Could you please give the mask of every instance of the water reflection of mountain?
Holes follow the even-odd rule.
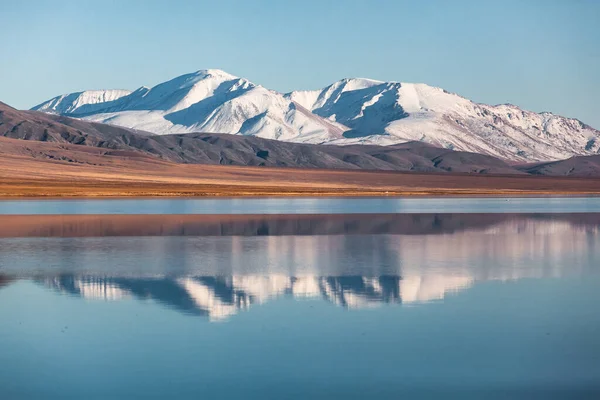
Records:
[[[549,220],[566,222],[574,226],[591,227],[600,226],[600,214],[354,214],[348,215],[338,214],[336,215],[4,215],[0,227],[0,237],[96,237],[119,236],[263,236],[361,234],[406,234],[413,235],[453,233],[471,229],[482,229],[496,225],[531,220]]]
[[[289,277],[281,275],[263,276],[195,277],[173,278],[161,278],[83,277],[70,275],[59,276],[38,280],[53,289],[88,299],[119,300],[128,297],[154,300],[171,308],[188,314],[206,316],[213,320],[221,320],[249,307],[253,304],[260,304],[279,296],[292,296],[296,298],[321,298],[346,308],[359,308],[372,307],[382,303],[417,303],[442,299],[447,293],[461,290],[471,284],[471,278],[462,277],[423,277],[406,279],[396,276],[365,277],[359,276],[320,277],[313,276]]]
[[[39,275],[48,276],[66,273],[82,276],[200,276],[274,275],[295,276],[423,276],[431,270],[442,271],[445,275],[473,277],[478,280],[492,278],[510,279],[528,276],[559,276],[563,274],[583,274],[597,270],[600,263],[600,234],[593,215],[586,221],[586,214],[570,216],[571,220],[552,216],[517,216],[475,228],[462,228],[448,233],[336,235],[200,236],[120,237],[19,238],[2,239],[0,245],[0,271],[7,275],[30,276]],[[455,226],[468,226],[460,215],[455,215]],[[429,225],[441,220],[430,216]],[[415,220],[422,222],[426,217],[421,216]]]
[[[151,299],[183,312],[219,319],[277,296],[322,298],[345,307],[368,307],[382,303],[405,303],[426,302],[444,298],[449,294],[484,281],[560,277],[569,275],[584,276],[598,272],[600,265],[600,217],[596,214],[543,214],[524,215],[488,214],[415,214],[411,215],[261,216],[157,216],[158,220],[150,220],[148,230],[141,225],[128,228],[124,225],[112,225],[112,216],[88,216],[93,223],[82,222],[81,229],[60,223],[57,232],[42,222],[38,228],[26,221],[22,231],[37,237],[8,238],[0,240],[0,271],[7,277],[35,278],[54,288],[87,298],[117,299],[126,298]],[[3,278],[0,285],[9,283],[12,278]],[[14,227],[17,222],[19,218],[7,222]],[[11,228],[2,232],[17,232]]]

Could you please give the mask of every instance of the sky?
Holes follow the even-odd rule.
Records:
[[[600,129],[600,0],[507,0],[501,1],[447,0],[368,0],[269,0],[238,1],[230,0],[163,0],[54,0],[50,1],[0,0],[0,41],[3,49],[0,61],[0,101],[21,109],[29,108],[59,94],[90,89],[124,88],[132,90],[142,85],[151,86],[180,75],[202,69],[217,68],[278,91],[318,89],[345,77],[364,77],[382,80],[425,83],[457,93],[474,101],[491,104],[510,103],[538,112],[545,111],[576,118]]]

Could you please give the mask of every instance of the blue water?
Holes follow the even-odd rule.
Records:
[[[284,228],[271,226],[266,234],[251,235],[257,220],[235,227],[244,234],[203,235],[184,230],[131,230],[125,237],[108,218],[100,221],[76,220],[78,237],[64,236],[73,230],[54,226],[39,237],[37,231],[27,231],[27,236],[11,237],[9,229],[0,240],[0,399],[254,398],[283,399],[511,398],[600,398],[600,216],[596,214],[556,214],[544,207],[545,214],[493,215],[412,214],[408,220],[389,218],[396,226],[384,228],[345,216],[311,225],[311,230],[288,218]]]
[[[402,198],[386,197],[384,198],[235,198],[213,199],[124,199],[102,200],[34,200],[0,201],[0,214],[166,214],[339,214],[362,213],[542,213],[551,213],[600,212],[600,197],[557,197],[535,198]]]

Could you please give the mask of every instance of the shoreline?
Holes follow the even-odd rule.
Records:
[[[363,187],[357,186],[340,187],[336,184],[329,185],[323,181],[308,182],[304,184],[282,185],[278,187],[257,184],[253,185],[233,184],[226,181],[220,183],[177,184],[170,182],[149,182],[130,180],[109,182],[102,180],[74,177],[73,182],[56,181],[50,178],[43,183],[39,182],[6,180],[0,178],[0,200],[37,199],[77,199],[88,198],[92,199],[147,198],[252,198],[279,197],[284,198],[317,197],[351,198],[368,197],[423,197],[581,197],[600,196],[600,184],[596,181],[590,182],[590,188],[581,188],[573,178],[556,178],[556,190],[538,186],[550,186],[547,177],[539,180],[534,177],[524,181],[514,180],[508,177],[487,176],[485,188],[479,185],[481,176],[447,175],[443,181],[444,187],[438,183],[439,175],[415,174],[408,174],[413,180],[432,181],[428,187],[423,184],[411,186],[409,181],[396,187],[390,186],[384,188],[374,187],[365,182]],[[506,183],[513,184],[505,186],[530,186],[530,188],[520,187],[502,187]],[[400,178],[406,178],[407,173],[398,173]],[[356,177],[353,172],[347,172],[348,177]],[[498,187],[492,187],[496,182]],[[305,173],[310,175],[311,170]],[[371,174],[378,175],[377,171]]]
[[[545,188],[535,189],[536,178],[530,178],[531,189],[477,187],[477,178],[481,176],[459,176],[448,174],[445,183],[450,186],[454,180],[460,187],[419,186],[405,186],[380,188],[367,186],[365,181],[365,187],[330,187],[324,182],[308,182],[304,185],[295,185],[276,187],[271,186],[231,184],[227,182],[211,184],[181,184],[135,181],[115,181],[109,182],[93,179],[89,180],[80,178],[70,183],[49,179],[45,182],[17,181],[8,182],[0,178],[0,200],[31,199],[62,199],[101,198],[105,199],[132,198],[215,198],[314,197],[355,198],[366,197],[493,197],[580,197],[600,196],[600,187],[586,190],[579,188],[560,188],[563,190],[549,190]],[[438,176],[423,174],[414,174],[414,178],[431,179],[435,180]],[[498,181],[499,187],[503,177],[490,176],[487,180],[488,184]],[[542,183],[548,182],[545,176]]]
[[[510,190],[460,189],[430,188],[419,190],[386,191],[365,189],[331,190],[316,190],[308,188],[304,190],[283,190],[245,189],[234,190],[213,188],[209,189],[181,190],[147,188],[134,190],[115,188],[98,187],[93,189],[85,189],[75,186],[55,188],[50,187],[36,188],[31,187],[0,190],[0,201],[55,199],[65,200],[70,199],[130,199],[134,198],[147,199],[175,198],[188,199],[213,198],[266,198],[270,197],[287,198],[317,197],[328,198],[371,198],[376,197],[407,198],[480,197],[484,198],[505,197],[515,198],[538,197],[600,197],[600,191],[574,191]]]
[[[156,199],[214,199],[237,198],[241,199],[250,198],[315,198],[319,197],[326,198],[379,198],[383,197],[398,198],[473,198],[477,197],[486,198],[535,198],[540,197],[547,198],[600,197],[599,193],[561,193],[549,192],[497,193],[481,193],[477,192],[471,193],[419,193],[385,194],[386,195],[360,193],[352,194],[314,193],[303,193],[288,194],[260,193],[246,194],[233,194],[229,193],[219,194],[204,194],[192,195],[188,193],[177,193],[159,194],[155,193],[135,194],[90,194],[86,193],[75,195],[70,194],[28,195],[17,194],[5,195],[0,195],[0,201],[23,200],[95,200]]]

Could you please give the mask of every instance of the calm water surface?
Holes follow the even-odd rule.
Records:
[[[359,213],[504,213],[570,212],[600,212],[600,197],[578,197],[512,198],[406,198],[384,197],[386,198],[232,198],[210,199],[142,199],[104,200],[34,200],[0,201],[0,215],[5,214],[336,214]]]
[[[600,214],[580,211],[596,207],[596,199],[520,199],[522,207],[512,207],[509,213],[483,212],[479,207],[502,206],[502,200],[481,205],[481,199],[452,199],[446,208],[469,207],[479,213],[437,213],[444,203],[421,204],[435,210],[416,214],[418,203],[380,199],[384,212],[390,212],[393,203],[409,209],[408,213],[386,214],[293,215],[292,209],[299,214],[318,214],[327,207],[318,202],[276,201],[278,210],[288,210],[287,215],[217,216],[178,216],[182,210],[209,210],[204,202],[159,213],[159,203],[138,203],[139,210],[153,210],[156,217],[102,216],[40,217],[61,212],[72,202],[25,202],[28,212],[15,203],[0,205],[1,214],[37,214],[0,218],[0,398],[272,398],[276,399],[335,398],[600,398]],[[133,206],[95,200],[93,205],[81,201],[81,208],[114,215]],[[336,209],[367,213],[365,207],[375,204],[359,200]],[[256,207],[258,203],[244,203],[229,214]],[[209,206],[226,215],[227,206]],[[265,214],[254,208],[252,214]]]

